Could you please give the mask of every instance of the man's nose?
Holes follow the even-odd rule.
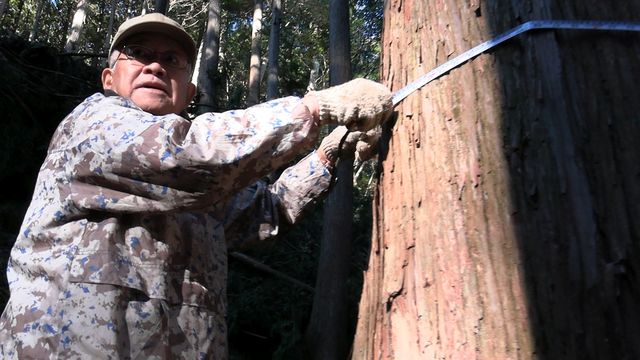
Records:
[[[147,64],[143,66],[143,73],[148,74],[152,74],[159,77],[163,77],[166,73],[166,71],[162,65],[156,60],[154,58],[154,60]]]

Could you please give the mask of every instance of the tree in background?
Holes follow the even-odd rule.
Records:
[[[45,0],[41,0],[37,2],[37,4],[35,14],[30,33],[29,34],[29,41],[34,41],[37,39],[39,30],[40,30],[40,25],[42,21],[42,16],[43,8],[46,3]]]
[[[0,21],[4,16],[5,12],[8,6],[8,0],[0,0]]]
[[[628,359],[640,357],[640,286],[638,278],[640,259],[640,185],[640,148],[634,144],[640,136],[638,89],[640,82],[640,34],[565,30],[528,33],[461,66],[408,97],[398,106],[397,123],[389,125],[387,146],[382,153],[380,184],[375,201],[372,247],[361,303],[353,358],[438,359]],[[386,2],[382,62],[382,80],[396,90],[454,56],[529,19],[576,19],[637,20],[640,15],[640,3],[591,1],[483,2],[415,0]]]
[[[218,77],[219,48],[220,44],[221,11],[220,0],[209,0],[208,5],[206,28],[202,42],[201,48],[199,73],[197,82],[198,90],[196,112],[198,114],[218,110],[216,99],[216,81]]]
[[[108,53],[114,30],[114,23],[117,5],[117,0],[111,0],[107,30],[105,36],[104,46],[103,49],[103,53]]]
[[[71,31],[66,41],[64,49],[65,52],[72,52],[77,46],[78,41],[84,25],[86,17],[86,8],[88,1],[86,0],[78,0],[75,12],[72,20],[71,27]]]
[[[267,80],[267,88],[266,99],[270,100],[278,97],[278,75],[280,46],[280,32],[282,12],[282,0],[272,0],[271,15],[271,23],[269,40],[268,55]]]
[[[263,4],[262,0],[254,0],[254,7],[251,38],[251,54],[249,68],[249,78],[248,87],[249,89],[247,97],[247,107],[259,103],[261,63],[260,47],[262,26],[262,10]]]
[[[155,0],[155,2],[154,11],[159,13],[166,14],[169,6],[169,0]]]
[[[347,357],[350,344],[348,333],[348,323],[347,282],[349,275],[349,270],[353,224],[353,157],[342,156],[336,167],[335,176],[339,180],[333,187],[324,204],[324,219],[313,305],[306,338],[309,349],[310,358],[315,360],[328,359],[342,359]],[[330,0],[329,5],[329,67],[330,86],[339,85],[351,79],[351,62],[349,18],[349,2],[345,0]]]

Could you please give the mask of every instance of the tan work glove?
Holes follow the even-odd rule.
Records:
[[[371,129],[385,121],[392,112],[392,94],[384,85],[367,79],[358,78],[337,86],[323,90],[311,92],[307,96],[313,96],[317,100],[320,120],[322,125],[329,124],[343,125],[351,130],[365,131]]]
[[[375,152],[377,142],[380,136],[381,130],[379,126],[366,132],[354,131],[348,133],[342,144],[340,143],[349,129],[343,126],[337,127],[328,135],[322,140],[318,150],[320,157],[328,168],[332,168],[335,164],[341,154],[345,155],[355,153],[355,159],[361,163],[371,158]]]

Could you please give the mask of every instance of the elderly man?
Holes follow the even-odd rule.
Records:
[[[12,251],[7,272],[12,294],[0,320],[0,352],[3,358],[57,358],[223,359],[227,357],[225,313],[226,297],[227,246],[238,246],[277,234],[281,223],[294,223],[303,211],[327,190],[345,128],[364,131],[382,122],[391,110],[390,92],[379,84],[361,79],[299,98],[284,98],[242,110],[218,114],[208,113],[189,121],[180,115],[196,92],[189,79],[197,51],[192,38],[175,22],[157,13],[128,20],[118,30],[110,50],[109,67],[101,73],[105,94],[92,94],[63,120],[55,133],[37,180],[33,198]],[[272,186],[258,180],[291,161],[315,143],[321,126],[328,124],[344,125],[322,140],[319,148],[288,168]],[[356,137],[347,137],[346,144],[353,148]]]

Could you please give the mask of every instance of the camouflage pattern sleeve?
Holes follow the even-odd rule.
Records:
[[[293,224],[301,217],[303,213],[318,202],[329,187],[331,182],[331,175],[328,170],[321,162],[316,152],[312,152],[293,166],[286,168],[279,178],[271,186],[265,181],[260,181],[244,189],[226,205],[224,221],[227,245],[232,248],[240,248],[279,234],[283,225]]]
[[[190,121],[176,115],[155,116],[141,111],[127,99],[96,94],[85,101],[62,123],[50,149],[67,163],[69,178],[68,198],[76,207],[111,212],[148,212],[203,208],[228,196],[251,184],[271,171],[287,163],[314,144],[318,134],[318,126],[300,99],[293,97],[275,100],[243,110],[220,113],[206,113]]]

